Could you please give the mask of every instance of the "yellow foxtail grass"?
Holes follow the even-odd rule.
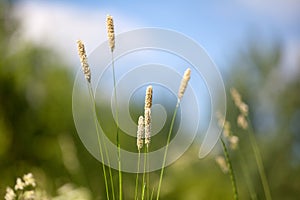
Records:
[[[177,101],[172,118],[166,144],[163,160],[160,176],[157,192],[156,200],[159,200],[162,182],[162,180],[166,163],[166,159],[169,145],[174,124],[176,116],[180,102],[185,92],[188,85],[188,83],[191,77],[191,69],[189,68],[188,67],[185,71],[180,84],[178,92]]]
[[[77,40],[77,42],[78,52],[82,68],[82,70],[87,81],[90,82],[91,80],[91,74],[89,65],[87,61],[87,57],[84,44],[81,40]]]

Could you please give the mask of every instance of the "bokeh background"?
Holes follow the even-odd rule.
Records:
[[[250,116],[262,155],[273,199],[299,199],[300,165],[300,6],[299,0],[260,1],[256,0],[206,1],[150,1],[146,2],[136,1],[111,1],[89,0],[85,1],[3,0],[0,3],[0,160],[0,196],[4,196],[6,186],[13,186],[16,178],[28,172],[32,172],[38,181],[38,187],[52,196],[59,195],[58,188],[68,183],[72,184],[74,191],[84,193],[87,199],[105,199],[105,194],[100,163],[87,152],[77,135],[72,116],[72,90],[75,74],[80,67],[76,47],[76,40],[80,38],[85,41],[88,53],[106,40],[105,18],[107,14],[113,15],[117,24],[116,33],[144,27],[160,27],[178,31],[192,38],[204,47],[221,72],[227,92],[231,87],[236,87],[241,93],[244,100],[250,107]],[[229,176],[221,171],[214,158],[219,153],[218,143],[211,155],[202,160],[197,158],[198,145],[196,144],[180,159],[166,170],[162,191],[161,199],[232,199],[232,194]],[[247,139],[236,125],[237,110],[234,106],[228,92],[227,103],[227,118],[232,124],[232,131],[239,136],[244,149],[243,154],[249,157],[249,169],[258,199],[265,199],[256,166],[251,163],[251,153]],[[241,170],[237,152],[230,152],[232,157],[241,199],[250,199]],[[134,174],[124,174],[126,200],[132,198],[134,190]],[[158,173],[152,173],[151,178],[158,179]]]

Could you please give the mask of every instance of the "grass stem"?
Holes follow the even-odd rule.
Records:
[[[92,105],[93,115],[93,117],[97,134],[97,138],[99,147],[99,151],[102,163],[102,166],[104,177],[106,191],[106,195],[108,200],[110,199],[109,196],[108,183],[107,178],[106,171],[104,163],[104,159],[102,147],[101,140],[101,138],[99,130],[97,117],[96,110],[96,105],[94,97],[94,95],[92,87],[90,83],[88,83],[88,85],[89,93]]]
[[[228,150],[225,144],[225,143],[221,137],[220,139],[222,146],[226,161],[227,165],[229,169],[229,173],[232,185],[233,192],[234,196],[234,200],[238,200],[239,199],[238,196],[238,192],[237,188],[236,181],[233,168],[232,169],[232,165],[229,155]]]
[[[112,55],[111,60],[112,58],[112,65],[113,75],[114,93],[114,103],[115,105],[116,121],[117,130],[116,139],[118,151],[118,166],[119,184],[119,200],[122,200],[122,179],[121,162],[121,152],[119,136],[119,119],[118,115],[119,113],[117,97],[116,81],[115,68],[114,63],[114,59],[113,52],[110,54]]]
[[[164,155],[163,162],[161,170],[159,182],[158,187],[157,195],[156,200],[158,200],[160,195],[161,188],[163,175],[164,174],[164,170],[166,163],[166,159],[169,145],[170,141],[171,135],[173,128],[176,116],[179,106],[180,102],[180,100],[179,99],[178,99],[173,115],[169,131],[168,135],[167,142],[165,149]]]
[[[270,200],[272,199],[270,190],[269,186],[265,172],[263,164],[262,159],[256,139],[254,135],[253,128],[250,122],[249,118],[247,118],[249,126],[249,137],[253,152],[254,152],[255,159],[258,167],[258,169],[262,183],[264,192],[265,194],[266,200]]]
[[[133,199],[137,200],[138,198],[138,186],[139,174],[140,170],[139,172],[140,166],[140,159],[141,153],[140,155],[140,150],[138,150],[138,155],[137,170],[136,180],[135,187],[135,198]]]

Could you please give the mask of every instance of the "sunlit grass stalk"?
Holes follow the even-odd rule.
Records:
[[[96,130],[98,143],[99,147],[99,151],[102,163],[103,172],[104,176],[106,191],[106,195],[108,200],[109,200],[109,195],[108,184],[105,166],[104,163],[104,159],[101,141],[100,134],[98,126],[98,122],[96,110],[96,105],[95,101],[94,94],[91,84],[91,73],[89,65],[87,59],[84,43],[80,40],[77,41],[78,48],[78,52],[82,68],[83,73],[87,82],[92,108],[94,122]],[[109,167],[109,172],[110,176],[112,191],[114,191],[114,187],[112,179],[112,175],[111,170]],[[107,158],[109,164],[109,159],[105,143],[104,142],[105,151]],[[113,200],[114,198],[114,192],[113,193]]]
[[[243,154],[240,149],[238,152],[239,152],[240,166],[241,164],[242,171],[244,175],[248,190],[249,190],[250,196],[252,200],[257,200],[257,196],[254,189],[252,180],[251,179],[249,175],[250,170],[247,165]]]
[[[146,174],[147,158],[147,150],[145,147],[144,154],[144,166],[143,171],[142,186],[142,195],[141,199],[144,200],[145,198],[145,194],[147,187],[148,187],[150,186],[146,185]]]
[[[146,145],[146,152],[147,156],[146,154],[147,160],[147,182],[146,180],[147,185],[146,183],[147,189],[146,187],[147,195],[147,200],[149,200],[150,196],[149,197],[150,193],[150,190],[149,192],[150,188],[150,177],[149,166],[150,168],[149,163],[150,163],[149,158],[149,147],[150,146]]]
[[[155,188],[153,188],[151,194],[150,200],[152,200],[154,195]]]
[[[138,151],[138,155],[137,170],[136,178],[135,187],[135,198],[133,199],[137,200],[138,198],[138,186],[139,174],[140,170],[139,172],[140,166],[140,160],[141,154],[139,149]]]
[[[138,156],[137,171],[135,187],[135,200],[139,199],[138,198],[138,184],[139,180],[140,166],[141,150],[143,146],[144,141],[143,139],[145,130],[144,125],[144,117],[142,116],[140,116],[138,120],[137,141],[136,139],[136,141],[138,152]]]
[[[163,160],[160,176],[159,181],[158,187],[156,200],[158,200],[160,195],[161,188],[163,175],[164,173],[166,163],[166,159],[168,151],[168,149],[174,124],[178,109],[182,98],[186,89],[191,76],[191,71],[189,67],[184,73],[183,77],[180,84],[177,96],[177,101],[172,118],[166,144]]]
[[[107,33],[109,45],[111,52],[111,58],[113,74],[114,94],[114,101],[115,107],[116,121],[117,131],[116,138],[118,153],[118,167],[119,187],[119,200],[122,200],[123,197],[122,192],[123,191],[122,186],[122,180],[121,161],[121,152],[119,136],[119,117],[118,115],[119,113],[117,97],[116,82],[115,68],[114,63],[114,58],[113,53],[115,46],[115,41],[114,26],[113,17],[109,15],[108,14],[106,19],[107,29]]]
[[[158,187],[156,200],[159,200],[160,193],[161,189],[162,181],[163,176],[166,163],[166,159],[168,150],[168,148],[170,141],[171,135],[173,128],[177,112],[179,107],[180,101],[177,101],[177,103],[173,114],[171,123],[168,135],[166,147],[164,148],[166,148],[164,153],[163,162],[160,175]]]
[[[258,168],[258,169],[262,183],[264,192],[265,194],[266,200],[270,200],[272,199],[270,190],[269,186],[265,172],[262,159],[256,139],[254,135],[253,128],[250,121],[249,117],[247,117],[248,125],[248,132],[249,138],[255,158]]]
[[[116,121],[117,131],[116,138],[118,153],[118,166],[119,184],[119,199],[122,200],[122,180],[121,162],[121,150],[120,146],[119,131],[119,112],[117,98],[116,80],[115,70],[114,61],[113,52],[111,52],[112,56],[112,65],[113,75],[114,93],[114,99],[115,109]]]
[[[88,83],[88,87],[91,101],[92,105],[93,115],[94,123],[96,128],[98,144],[99,145],[99,149],[101,160],[102,166],[104,177],[106,191],[106,195],[108,200],[110,199],[109,197],[109,193],[107,177],[106,171],[104,163],[104,157],[102,148],[100,132],[99,132],[97,116],[96,111],[96,105],[95,103],[93,91],[90,83]]]
[[[146,197],[149,200],[149,178],[149,162],[148,157],[149,151],[149,147],[151,140],[151,111],[153,95],[153,89],[151,85],[149,85],[146,90],[145,100],[144,111],[144,118],[145,132],[144,130],[145,136],[145,146],[144,164],[143,183],[145,185],[142,197],[142,199],[146,198],[144,196],[146,195]]]
[[[221,137],[220,139],[222,146],[222,148],[224,153],[226,162],[228,166],[228,169],[231,181],[233,192],[234,197],[233,195],[234,200],[238,200],[239,199],[238,197],[238,193],[236,181],[234,171],[232,167],[232,165],[229,155],[228,150],[225,143]]]

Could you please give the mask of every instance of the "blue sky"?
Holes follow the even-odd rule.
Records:
[[[267,0],[263,1],[255,0],[241,0],[223,1],[219,0],[203,1],[199,0],[187,1],[160,1],[156,0],[148,1],[127,1],[71,0],[55,1],[37,0],[23,0],[18,8],[24,11],[29,17],[20,17],[28,23],[23,27],[31,30],[25,32],[29,32],[26,37],[32,38],[38,41],[41,35],[45,34],[52,38],[56,37],[59,40],[65,40],[65,43],[71,43],[70,39],[83,37],[92,50],[107,38],[98,37],[99,34],[105,35],[104,31],[101,27],[101,21],[104,21],[107,13],[113,15],[117,24],[116,31],[122,32],[138,28],[147,27],[158,27],[170,29],[180,32],[194,39],[206,49],[208,53],[221,69],[226,67],[236,52],[243,48],[249,38],[257,37],[257,40],[270,40],[278,38],[283,41],[283,45],[287,52],[287,62],[293,63],[292,59],[299,54],[300,38],[300,8],[300,1],[296,0],[281,0],[275,1]],[[37,28],[40,24],[52,26],[60,33],[54,33],[51,37],[51,31],[43,31],[43,27]],[[89,35],[82,30],[75,32],[79,28],[78,21],[86,25],[85,28]],[[40,10],[39,14],[33,17],[28,14],[37,12]],[[43,24],[43,14],[48,14]],[[55,23],[60,23],[61,27],[55,27]],[[66,55],[71,61],[72,55]],[[69,24],[63,27],[63,23]],[[31,33],[34,29],[37,33]],[[51,22],[51,12],[53,14]],[[39,19],[39,23],[35,22]],[[99,26],[98,30],[95,26]]]

